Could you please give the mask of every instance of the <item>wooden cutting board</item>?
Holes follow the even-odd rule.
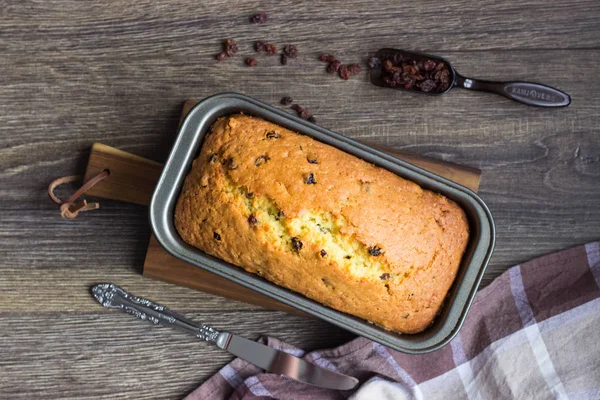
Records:
[[[85,182],[104,169],[111,171],[109,177],[89,190],[88,194],[92,196],[144,205],[148,205],[156,183],[162,170],[162,164],[96,142],[92,147],[85,174]],[[163,249],[152,235],[149,244],[144,264],[143,275],[152,278],[240,301],[301,315],[305,314],[286,305],[197,267],[182,261],[172,256]],[[372,144],[366,143],[395,157],[411,163],[476,191],[479,187],[481,170],[421,156],[413,153],[391,149]],[[197,102],[189,99],[184,105],[180,121]]]

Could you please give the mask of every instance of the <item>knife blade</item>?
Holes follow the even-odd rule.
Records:
[[[225,347],[220,347],[241,358],[254,364],[261,368],[274,373],[288,376],[299,381],[305,382],[323,388],[339,390],[349,390],[355,387],[358,383],[357,379],[346,375],[322,368],[285,352],[277,350],[265,345],[244,338],[239,336],[230,334]]]
[[[349,390],[355,387],[359,382],[356,378],[323,368],[287,353],[244,338],[228,332],[221,332],[209,326],[196,323],[150,300],[134,296],[114,284],[108,283],[102,283],[92,287],[92,293],[96,300],[105,307],[124,311],[142,320],[146,320],[155,324],[167,325],[193,334],[197,337],[215,345],[269,372],[284,375],[296,380],[322,388],[338,390]]]

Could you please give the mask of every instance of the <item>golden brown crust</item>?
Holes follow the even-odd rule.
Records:
[[[233,115],[218,120],[213,126],[184,184],[175,212],[175,225],[184,241],[204,251],[331,307],[361,317],[385,328],[404,333],[420,332],[432,323],[454,279],[468,240],[468,225],[464,211],[455,203],[441,195],[422,189],[416,184],[337,149],[263,120],[243,115]]]

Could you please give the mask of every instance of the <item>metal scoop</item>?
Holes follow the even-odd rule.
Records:
[[[481,80],[464,77],[457,72],[448,61],[440,57],[425,54],[394,49],[385,48],[378,51],[370,60],[371,82],[378,86],[423,93],[431,95],[441,95],[456,87],[478,91],[491,92],[528,105],[543,107],[565,107],[569,105],[571,100],[569,95],[557,89],[536,83],[515,81],[509,82],[501,82]]]

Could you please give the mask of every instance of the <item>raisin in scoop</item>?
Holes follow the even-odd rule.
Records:
[[[384,87],[406,90],[416,91],[429,94],[442,94],[450,90],[455,83],[456,73],[450,64],[442,58],[395,49],[381,49],[374,56],[370,58],[368,63],[371,73],[371,82],[376,85]]]
[[[471,90],[495,93],[524,104],[543,107],[564,107],[570,105],[570,98],[568,94],[549,86],[527,82],[502,82],[488,81],[465,77],[456,72],[448,61],[440,57],[397,49],[384,48],[377,51],[375,55],[369,58],[367,64],[370,70],[370,79],[373,84],[383,87],[435,95],[444,94],[454,87],[462,88]]]

